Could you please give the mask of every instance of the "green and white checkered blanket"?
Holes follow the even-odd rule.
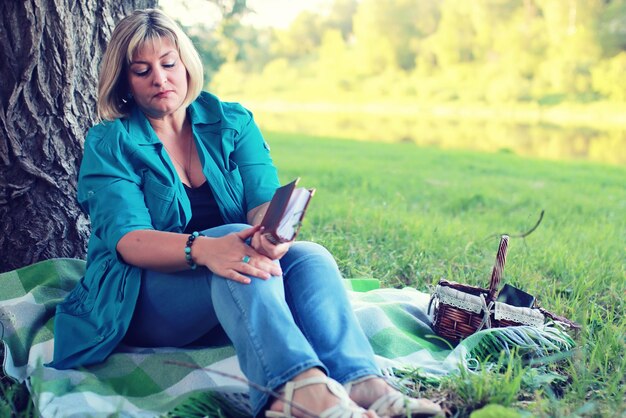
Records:
[[[79,370],[57,370],[43,366],[53,358],[53,323],[55,307],[73,287],[84,273],[85,261],[71,259],[52,259],[0,275],[0,338],[5,346],[4,372],[8,376],[26,383],[37,411],[42,417],[103,416],[151,417],[164,415],[198,393],[211,391],[222,395],[233,408],[249,411],[246,394],[247,388],[232,347],[189,349],[143,349],[123,348],[109,357],[104,363]],[[374,289],[376,280],[345,280],[354,310],[376,353],[380,368],[389,375],[397,368],[418,368],[423,375],[437,378],[458,370],[481,337],[477,334],[452,350],[433,335],[426,311],[430,296],[412,289]]]

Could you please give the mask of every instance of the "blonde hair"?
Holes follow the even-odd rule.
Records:
[[[128,105],[129,89],[127,78],[127,71],[134,55],[145,43],[158,41],[163,38],[170,40],[177,47],[180,58],[187,71],[188,89],[183,105],[187,106],[197,98],[203,87],[203,67],[198,53],[190,39],[174,21],[158,9],[136,10],[130,15],[122,19],[115,28],[102,60],[99,79],[97,109],[100,119],[111,120],[127,116],[130,109]]]

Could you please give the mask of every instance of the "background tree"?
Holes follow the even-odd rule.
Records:
[[[362,63],[370,68],[371,73],[375,73],[389,69],[400,69],[406,71],[414,69],[419,40],[431,34],[436,30],[439,19],[439,0],[425,0],[417,2],[410,0],[363,0],[354,14],[353,26],[358,49],[363,58]]]
[[[304,11],[298,15],[286,30],[276,30],[275,35],[275,46],[272,51],[275,56],[280,57],[286,57],[292,59],[305,56],[314,52],[319,46],[321,42],[321,38],[324,27],[323,22],[320,16],[312,12]]]
[[[247,99],[321,102],[326,100],[356,103],[366,101],[419,101],[428,106],[434,102],[475,107],[488,107],[514,104],[531,110],[545,107],[560,106],[580,108],[593,102],[607,107],[617,103],[622,104],[626,95],[626,79],[622,76],[626,62],[626,0],[421,0],[333,0],[317,13],[305,11],[286,29],[273,31],[273,37],[252,27],[258,36],[240,30],[230,33],[245,33],[246,53],[238,53],[218,68],[209,89],[219,95],[236,100],[241,96]],[[246,39],[263,39],[262,43],[250,42]],[[337,30],[343,39],[337,38]]]
[[[353,30],[353,16],[356,12],[358,8],[358,4],[357,0],[335,0],[332,4],[331,8],[329,12],[326,25],[331,29],[335,29],[340,31],[344,40],[348,40],[352,34]]]

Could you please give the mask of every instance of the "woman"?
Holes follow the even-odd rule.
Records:
[[[274,245],[265,238],[259,224],[279,183],[268,149],[250,113],[238,104],[222,102],[202,90],[202,64],[190,40],[173,21],[157,10],[138,10],[117,24],[103,59],[99,83],[98,113],[104,121],[88,132],[78,185],[78,199],[92,223],[86,275],[56,311],[54,368],[70,368],[102,362],[120,343],[153,347],[216,343],[224,331],[235,347],[242,370],[250,381],[279,392],[316,415],[353,417],[406,415],[405,403],[416,413],[437,414],[439,407],[429,401],[406,398],[381,379],[373,353],[350,308],[336,264],[327,250],[313,243],[293,242]],[[254,414],[276,417],[305,416],[303,411],[253,388],[249,393]]]

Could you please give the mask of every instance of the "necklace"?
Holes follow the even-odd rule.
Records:
[[[174,155],[164,142],[162,143],[169,155],[173,159],[175,163],[177,163],[182,170],[190,184],[192,187],[190,173],[191,166],[192,144],[192,138],[189,138],[188,143],[187,165],[181,163],[179,159]]]

